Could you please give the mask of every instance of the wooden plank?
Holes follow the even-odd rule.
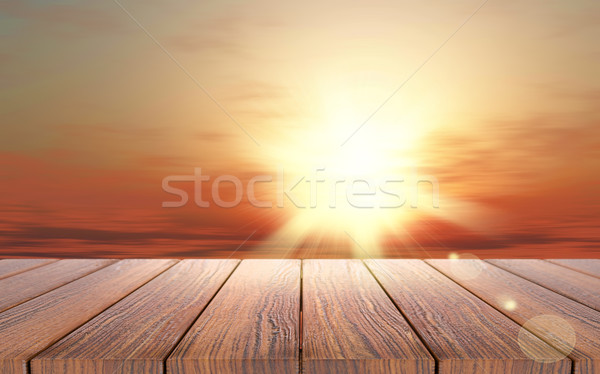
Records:
[[[55,259],[5,259],[0,261],[0,280],[35,268],[49,264],[58,260]]]
[[[550,262],[587,274],[593,276],[600,278],[600,259],[551,259]]]
[[[521,373],[570,373],[571,362],[563,358],[560,353],[526,331],[524,333],[528,339],[528,347],[548,362],[539,362],[527,356],[521,349],[519,343],[520,326],[515,323],[422,261],[418,260],[367,260],[367,264],[396,303],[438,361],[439,373],[484,373],[488,374]]]
[[[172,267],[42,353],[31,360],[31,369],[33,374],[84,373],[163,373],[163,362],[206,305],[238,264],[239,260],[185,260]]]
[[[551,291],[534,283],[501,269],[490,264],[483,264],[483,269],[477,276],[471,279],[456,277],[456,269],[460,272],[473,266],[473,260],[463,260],[454,263],[450,260],[429,260],[428,262],[485,301],[550,344],[560,349],[563,354],[568,354],[574,364],[574,373],[600,373],[600,313],[579,303]],[[573,348],[571,338],[577,339]],[[552,316],[548,318],[540,316]]]
[[[600,279],[595,277],[542,260],[488,260],[493,264],[521,277],[529,280],[553,291],[597,310],[600,310]]]
[[[0,280],[0,312],[4,311],[8,309],[84,276],[111,264],[117,260],[77,260],[62,260]]]
[[[398,310],[365,266],[360,260],[304,260],[302,271],[303,334],[302,365],[304,373],[433,373],[435,369],[435,362],[425,347]]]
[[[167,362],[168,373],[296,373],[299,365],[300,266],[300,260],[244,260],[218,293],[175,349]]]
[[[172,265],[175,261],[169,260],[123,260],[8,310],[0,314],[0,329],[2,337],[0,341],[0,371],[4,374],[22,373],[26,372],[29,359],[80,326]]]

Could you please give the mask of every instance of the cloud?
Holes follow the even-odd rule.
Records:
[[[553,179],[555,184],[561,175],[570,178],[571,182],[589,183],[595,176],[592,170],[600,165],[600,121],[595,110],[586,109],[580,112],[550,115],[540,115],[510,120],[491,120],[484,124],[466,131],[454,131],[446,129],[431,133],[426,139],[420,155],[422,167],[445,182],[449,186],[468,186],[473,193],[517,194],[534,186],[539,187]],[[583,96],[587,102],[592,102],[591,96]]]

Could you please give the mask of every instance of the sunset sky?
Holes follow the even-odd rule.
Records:
[[[0,7],[0,256],[187,257],[445,257],[452,253],[470,253],[480,257],[600,257],[600,4],[597,0],[473,1],[243,1],[239,0],[175,1],[44,1],[3,0]],[[379,208],[329,207],[327,186],[337,175],[346,178],[406,177],[409,186],[411,172],[439,181],[439,208],[433,207],[430,184],[423,183],[418,207]],[[191,182],[172,183],[187,192],[191,200],[183,208],[163,207],[163,203],[178,199],[161,188],[164,177],[193,174],[198,167],[211,179],[200,188],[204,197],[213,193],[212,181],[220,175],[236,176],[245,187],[242,202],[233,208],[195,206]],[[304,176],[295,192],[308,205],[300,209],[284,198],[284,207],[277,206],[277,174],[283,174],[286,185]],[[255,207],[247,201],[247,182],[258,176],[273,176],[273,182],[256,183],[256,195],[272,207]],[[315,168],[325,168],[316,207],[310,207],[308,182]],[[233,184],[223,183],[217,188],[223,200],[231,201]],[[338,198],[345,199],[342,185]]]

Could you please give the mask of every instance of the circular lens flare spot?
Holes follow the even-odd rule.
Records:
[[[503,307],[504,309],[509,311],[513,311],[516,309],[517,305],[516,301],[512,300],[508,300],[504,302]]]
[[[572,326],[565,320],[557,316],[551,315],[540,315],[529,320],[525,323],[519,332],[518,341],[522,351],[529,357],[536,361],[549,363],[558,361],[568,356],[574,348],[576,341],[576,334]],[[554,348],[540,342],[534,335],[541,337],[546,341],[550,343]]]

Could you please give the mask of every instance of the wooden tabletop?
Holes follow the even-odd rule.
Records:
[[[0,260],[0,373],[302,373],[566,373],[600,373],[600,260],[345,260],[69,260]]]

